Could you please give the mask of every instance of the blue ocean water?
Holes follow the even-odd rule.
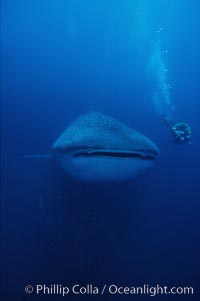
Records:
[[[25,285],[47,284],[72,285],[78,283],[84,285],[92,283],[101,286],[107,283],[127,286],[158,285],[194,287],[195,295],[174,295],[172,300],[198,300],[200,277],[199,253],[200,249],[200,226],[199,153],[200,149],[199,136],[200,63],[199,20],[200,3],[196,0],[160,0],[94,1],[69,0],[49,1],[2,0],[1,95],[2,205],[1,228],[2,301],[62,299],[60,295],[47,295],[25,294]],[[132,181],[124,183],[82,183],[73,180],[62,172],[48,160],[20,160],[21,156],[29,154],[49,153],[54,142],[63,130],[78,116],[96,109],[113,117],[151,138],[160,149],[161,155],[154,167]],[[188,122],[192,130],[192,144],[177,145],[172,142],[169,130],[165,127],[159,115],[164,110],[173,120]],[[124,300],[133,296],[105,295],[102,300],[113,298]],[[95,295],[71,296],[67,300],[79,298],[87,300]],[[149,295],[134,296],[135,300],[149,300]],[[168,296],[158,296],[160,301]]]

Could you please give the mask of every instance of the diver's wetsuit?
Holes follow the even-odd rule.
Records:
[[[178,144],[191,143],[191,131],[189,125],[185,123],[181,122],[179,122],[177,123],[170,118],[165,115],[163,115],[161,116],[163,120],[165,125],[169,128],[171,132],[175,143]]]

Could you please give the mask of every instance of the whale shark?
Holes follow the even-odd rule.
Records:
[[[124,180],[133,179],[153,165],[159,155],[159,149],[151,140],[142,134],[125,125],[113,118],[97,111],[94,111],[87,114],[83,114],[70,124],[67,128],[58,138],[52,146],[52,156],[61,168],[72,177],[82,181],[93,181]]]

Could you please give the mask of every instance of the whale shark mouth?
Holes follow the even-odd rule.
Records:
[[[77,158],[77,159],[86,157],[89,158],[101,158],[99,157],[105,158],[126,159],[131,158],[129,159],[134,158],[144,160],[156,160],[158,155],[156,152],[153,152],[149,150],[138,150],[134,151],[124,150],[117,150],[97,149],[90,149],[87,148],[83,149],[73,149],[71,153],[72,158]],[[66,155],[69,151],[69,149],[59,149],[63,154],[66,153]]]
[[[106,150],[98,150],[86,151],[82,150],[82,151],[75,152],[72,156],[77,158],[84,157],[101,157],[105,158],[106,157],[113,158],[117,158],[121,159],[125,158],[135,158],[145,160],[155,160],[157,156],[154,154],[150,152],[144,151],[132,151]]]

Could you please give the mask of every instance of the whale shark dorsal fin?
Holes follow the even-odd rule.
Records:
[[[20,159],[52,159],[52,154],[50,153],[46,153],[48,154],[33,154],[21,156]]]

